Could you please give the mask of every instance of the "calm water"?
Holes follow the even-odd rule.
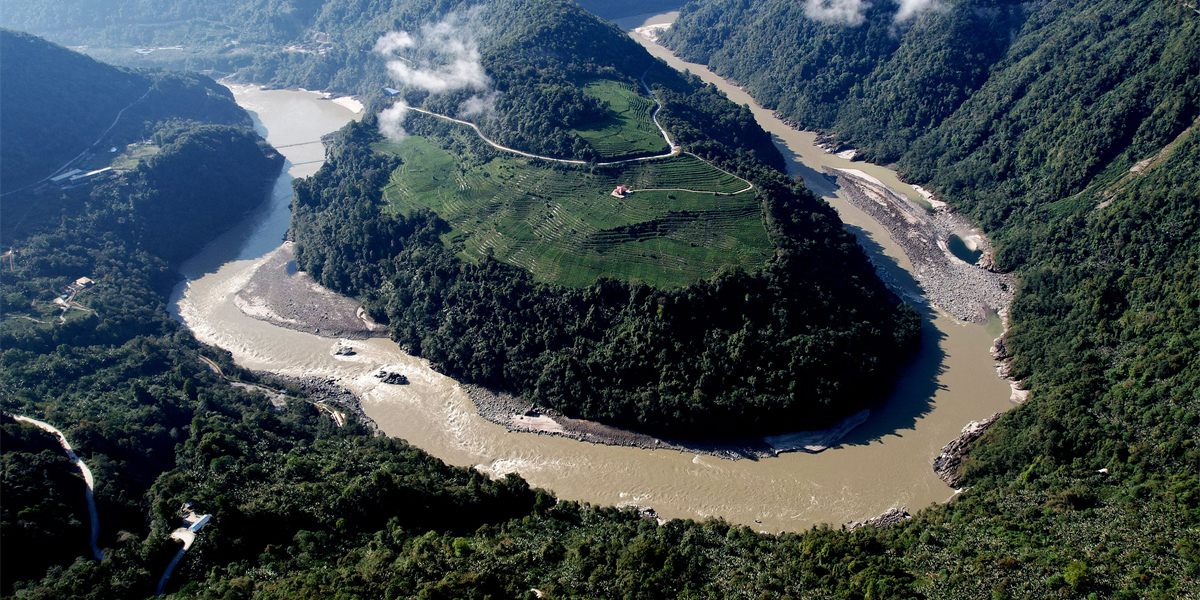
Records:
[[[287,227],[291,178],[312,174],[324,156],[320,144],[282,148],[289,162],[270,204],[213,244],[182,268],[189,279],[176,290],[172,310],[202,340],[230,350],[240,365],[284,374],[335,377],[362,397],[365,410],[388,434],[402,438],[450,463],[475,467],[494,475],[517,471],[533,485],[549,489],[563,498],[602,504],[640,504],[654,507],[664,517],[718,516],[765,531],[800,530],[819,522],[840,523],[872,517],[892,507],[906,506],[911,510],[945,500],[952,492],[933,473],[929,462],[967,422],[1008,408],[1009,386],[997,379],[988,351],[993,336],[983,327],[964,324],[931,309],[926,311],[925,347],[912,366],[902,374],[895,393],[840,445],[819,455],[792,454],[761,461],[731,461],[691,454],[594,445],[561,438],[509,432],[480,418],[456,382],[429,369],[425,361],[406,355],[385,338],[352,342],[356,356],[333,356],[337,340],[284,329],[246,317],[232,303],[233,295],[279,245]],[[795,132],[758,108],[755,113],[785,153],[792,170],[833,203],[876,260],[889,266],[892,279],[916,291],[903,253],[874,222],[839,199],[833,186],[816,174],[821,164],[845,165],[811,146],[813,135]],[[348,110],[311,93],[237,88],[238,103],[254,113],[268,140],[276,147],[313,140],[356,117]],[[410,386],[381,385],[372,375],[383,366],[409,376]],[[886,169],[853,163],[891,185],[904,186]],[[752,102],[745,95],[718,79],[717,83],[738,103]],[[703,66],[687,65],[695,73],[704,74]]]

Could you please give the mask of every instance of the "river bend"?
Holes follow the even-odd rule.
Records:
[[[924,307],[924,348],[911,366],[903,372],[890,399],[836,446],[820,454],[792,453],[769,459],[732,461],[682,452],[595,445],[552,436],[512,432],[482,419],[458,383],[430,369],[426,361],[405,354],[389,339],[340,340],[284,328],[248,317],[233,304],[234,296],[279,249],[288,225],[292,178],[313,174],[325,157],[322,146],[310,143],[359,115],[314,93],[234,86],[235,99],[254,115],[257,128],[288,160],[270,201],[181,267],[187,280],[174,291],[170,310],[201,340],[229,350],[240,366],[286,375],[330,378],[359,395],[365,412],[389,435],[400,437],[451,464],[472,466],[495,476],[517,471],[533,485],[551,490],[560,497],[600,504],[653,506],[662,517],[698,518],[717,516],[764,531],[802,530],[821,522],[836,524],[873,517],[895,506],[914,510],[946,499],[952,493],[931,470],[931,461],[965,424],[1008,408],[1009,386],[997,378],[988,351],[996,328],[963,323],[930,307]],[[714,82],[737,103],[748,103],[788,160],[789,170],[834,205],[876,263],[883,266],[896,285],[915,288],[907,259],[878,224],[839,198],[833,185],[819,175],[820,166],[838,161],[812,145],[813,134],[794,131],[737,89],[696,65],[686,65],[647,41],[651,52]],[[852,163],[905,194],[916,193],[884,168]],[[407,376],[409,386],[383,385],[374,375],[381,368]],[[335,355],[339,343],[354,347],[354,356]]]

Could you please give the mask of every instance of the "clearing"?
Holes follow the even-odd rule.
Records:
[[[610,160],[666,153],[671,149],[660,134],[652,119],[652,114],[655,104],[652,99],[639,93],[635,85],[600,78],[584,85],[582,91],[588,95],[608,103],[610,115],[609,119],[571,130],[592,145],[604,160]]]
[[[501,152],[487,160],[460,158],[446,148],[464,148],[464,136],[483,135],[474,125],[420,109],[414,110],[456,123],[447,138],[414,136],[374,144],[374,150],[398,156],[403,160],[382,192],[390,210],[403,215],[422,208],[432,210],[452,227],[441,240],[466,260],[477,261],[488,254],[529,271],[540,281],[575,287],[588,286],[601,276],[640,281],[659,287],[681,287],[709,277],[729,265],[750,269],[765,263],[775,252],[763,224],[762,206],[750,182],[717,168],[694,155],[672,147],[653,120],[654,98],[641,95],[632,83],[600,79],[587,82],[583,91],[609,103],[611,118],[576,132],[603,154],[608,164],[570,164],[577,162],[527,154],[498,146]]]

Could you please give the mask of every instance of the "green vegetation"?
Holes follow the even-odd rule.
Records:
[[[0,29],[0,52],[6,56],[0,76],[7,83],[0,90],[0,127],[4,132],[0,144],[5,159],[0,167],[0,189],[7,193],[50,177],[69,161],[81,157],[75,168],[98,168],[107,166],[115,156],[109,152],[111,146],[120,146],[152,136],[154,124],[171,118],[251,127],[250,118],[233,104],[231,92],[207,78],[199,75],[120,69],[27,34]]]
[[[10,592],[11,583],[45,571],[52,565],[68,565],[79,555],[90,555],[89,547],[88,510],[84,500],[85,483],[78,469],[68,459],[54,436],[28,423],[19,423],[7,415],[0,414],[0,465],[3,469],[4,501],[0,511],[0,533],[3,537],[2,542],[7,548],[20,548],[21,552],[10,552],[0,564],[5,594]]]
[[[877,399],[919,339],[916,315],[885,289],[832,210],[776,169],[783,160],[746,107],[736,107],[712,88],[658,64],[624,34],[573,7],[538,1],[472,13],[493,28],[481,43],[481,62],[499,90],[493,115],[479,124],[486,136],[500,144],[545,156],[585,161],[589,166],[515,157],[486,143],[470,128],[415,111],[403,124],[410,137],[400,144],[381,142],[373,114],[340,133],[323,168],[311,179],[297,184],[291,234],[296,243],[298,265],[329,288],[361,298],[375,319],[390,323],[392,338],[457,378],[514,392],[571,415],[674,436],[725,436],[823,427]],[[613,156],[639,156],[648,124],[645,100],[633,93],[643,76],[663,102],[660,119],[687,153],[660,159],[599,166],[597,149],[575,130],[621,131],[600,141]],[[442,115],[457,115],[467,91],[435,95],[408,87],[400,91],[406,103]],[[635,191],[622,199],[610,195],[621,184]]]
[[[109,226],[139,215],[122,207],[126,195],[73,196],[23,221],[4,205],[4,242],[21,250],[2,280],[5,313],[86,273],[101,283],[78,297],[89,306],[103,297],[102,321],[82,315],[43,334],[0,338],[0,406],[58,424],[97,473],[105,563],[76,557],[85,552],[75,476],[41,433],[0,419],[4,488],[2,592],[32,597],[147,597],[178,544],[165,540],[183,498],[217,515],[174,576],[170,593],[195,598],[448,598],[543,597],[930,598],[1188,598],[1200,594],[1200,395],[1200,213],[1200,140],[1186,131],[1195,121],[1193,14],[1170,2],[1078,5],[1052,1],[1019,9],[1002,4],[938,13],[890,38],[892,3],[873,3],[886,22],[809,31],[789,39],[820,41],[825,81],[868,89],[853,69],[871,68],[872,43],[908,45],[907,60],[930,60],[930,71],[894,68],[931,84],[877,99],[928,108],[958,96],[927,91],[956,89],[962,72],[1022,77],[967,85],[996,92],[961,104],[999,112],[928,129],[946,155],[931,178],[942,196],[982,219],[1022,278],[1008,343],[1035,393],[975,444],[964,470],[971,489],[949,505],[926,508],[898,527],[770,536],[717,521],[655,523],[626,510],[582,506],[527,489],[516,477],[494,482],[351,424],[340,429],[302,400],[276,410],[264,397],[227,386],[197,360],[204,353],[239,378],[253,380],[222,353],[198,344],[163,311],[169,264],[139,246],[138,230]],[[712,89],[682,78],[661,84],[662,122],[691,152],[754,182],[785,265],[667,290],[611,281],[566,290],[532,281],[526,272],[486,258],[464,263],[444,248],[451,226],[424,210],[394,211],[381,195],[398,166],[396,158],[369,150],[377,141],[369,124],[344,131],[323,174],[298,186],[297,228],[327,226],[336,238],[300,231],[325,283],[366,295],[373,311],[390,315],[396,335],[444,364],[461,364],[479,379],[529,364],[525,351],[560,328],[588,356],[604,346],[552,316],[524,321],[519,317],[565,310],[587,292],[596,330],[615,330],[619,357],[656,366],[658,318],[702,330],[679,314],[750,303],[738,327],[712,328],[718,376],[770,377],[779,364],[752,373],[736,362],[779,355],[753,343],[766,331],[756,313],[813,316],[803,304],[783,304],[754,286],[817,295],[817,306],[876,289],[828,209],[762,166],[783,161],[741,108],[728,106]],[[718,17],[706,35],[733,48],[786,48],[780,28],[804,22],[803,17],[746,19],[749,10],[783,11],[795,3],[712,3],[693,7],[693,14]],[[250,17],[221,3],[218,18],[251,29],[302,27],[309,16],[344,4],[270,6]],[[304,56],[269,72],[334,82],[350,60]],[[464,136],[438,135],[464,172],[499,159]],[[415,9],[371,3],[346,19],[359,25]],[[552,382],[595,386],[585,361]],[[970,49],[992,45],[1023,49],[987,69],[995,55]],[[881,156],[892,147],[865,135],[848,139]],[[204,177],[225,176],[219,150]],[[1095,123],[1111,125],[1104,140],[1085,137]],[[916,126],[879,133],[880,137],[922,135]],[[537,36],[497,30],[515,46]],[[1057,169],[1100,148],[1100,158]],[[560,35],[565,24],[530,20]],[[111,18],[111,4],[96,2],[96,14]],[[838,291],[838,275],[862,278]],[[821,285],[789,287],[801,275]],[[944,28],[962,18],[977,28]],[[836,101],[809,104],[836,113]],[[362,28],[367,39],[388,27]],[[1028,137],[1021,122],[1041,127]]]
[[[460,256],[476,262],[487,255],[530,271],[537,280],[575,287],[589,286],[600,276],[642,281],[657,287],[677,287],[711,277],[724,266],[759,267],[774,253],[762,223],[760,203],[748,183],[685,153],[665,159],[597,168],[565,167],[499,153],[485,164],[463,169],[450,155],[422,137],[412,136],[399,143],[389,141],[374,145],[376,149],[398,155],[403,161],[382,194],[393,210],[409,216],[416,209],[430,209],[452,227],[441,239],[452,248],[461,248]],[[611,194],[619,184],[636,191],[620,199]]]
[[[0,30],[0,43],[6,49],[0,67],[5,74],[4,119],[29,119],[5,130],[5,148],[19,148],[26,165],[51,165],[44,177],[93,143],[100,132],[50,128],[48,135],[74,135],[74,143],[46,138],[35,129],[39,110],[60,110],[61,122],[113,124],[125,92],[98,87],[92,98],[94,106],[75,106],[74,90],[59,87],[56,91],[43,80],[76,68],[82,83],[115,74],[139,78],[152,87],[143,100],[127,110],[96,147],[104,160],[112,160],[107,148],[148,137],[158,152],[146,156],[131,170],[63,190],[52,184],[14,189],[0,200],[5,218],[0,226],[0,239],[14,254],[4,258],[4,277],[0,284],[0,347],[52,348],[60,343],[107,343],[136,331],[148,335],[161,332],[161,319],[154,316],[164,309],[158,295],[175,281],[163,260],[178,261],[195,253],[217,233],[228,228],[261,200],[283,160],[249,128],[250,121],[226,89],[201,76],[150,72],[126,73],[31,36]],[[78,277],[90,277],[97,285],[78,292],[67,310],[52,302]],[[109,107],[113,113],[96,115],[97,107]],[[41,89],[45,96],[25,93]]]
[[[131,170],[136,168],[140,164],[158,153],[161,149],[151,143],[143,144],[139,143],[130,145],[114,157],[110,165],[113,168],[119,170]]]
[[[26,597],[147,597],[178,546],[166,536],[178,524],[177,507],[185,499],[214,517],[173,575],[168,591],[180,597],[531,597],[533,587],[551,595],[676,597],[683,594],[730,595],[759,580],[782,590],[820,589],[861,594],[869,589],[905,590],[912,578],[896,569],[871,538],[824,530],[806,536],[766,537],[717,521],[657,525],[629,511],[582,506],[531,490],[516,476],[493,481],[469,469],[450,467],[397,440],[374,436],[352,418],[341,429],[303,399],[277,409],[264,396],[227,385],[198,359],[205,355],[233,377],[254,382],[255,375],[239,369],[225,353],[200,345],[164,312],[169,263],[147,252],[143,227],[109,227],[116,219],[162,226],[127,204],[127,194],[76,190],[47,211],[36,213],[5,237],[19,247],[18,270],[3,279],[5,299],[89,273],[99,283],[78,296],[103,298],[103,319],[80,327],[55,326],[42,336],[5,338],[0,356],[0,405],[6,411],[40,417],[61,427],[94,471],[106,561],[91,561],[71,538],[84,531],[76,504],[81,486],[45,435],[0,417],[4,471],[3,547],[40,548],[46,552],[5,553],[3,593]],[[161,152],[138,169],[132,196],[156,195],[182,179],[203,192],[224,185],[204,178],[246,179],[224,160],[223,127],[158,126]],[[337,165],[349,175],[377,178],[357,190],[379,192],[396,163],[358,146],[338,143],[331,149]],[[817,213],[776,224],[780,227],[822,227],[823,234],[835,234],[834,221],[817,205]],[[768,198],[796,193],[787,181],[767,173]],[[175,156],[187,156],[210,167],[187,172],[168,168]],[[444,277],[459,267],[444,251],[445,262],[416,261]],[[299,202],[340,189],[300,184]],[[417,249],[432,253],[441,243],[433,236]],[[395,230],[381,232],[380,240],[405,241]],[[352,128],[345,135],[373,133],[370,124]],[[744,285],[744,275],[730,274],[728,286]],[[388,221],[359,221],[356,226],[374,228]],[[519,272],[506,267],[495,274],[506,279]],[[745,288],[725,290],[741,299]],[[864,269],[863,290],[873,289]],[[198,208],[219,206],[196,200]],[[275,164],[264,154],[258,164]],[[237,197],[253,198],[250,188]]]
[[[1190,597],[1198,593],[1200,522],[1200,339],[1197,328],[1200,251],[1200,144],[1196,132],[1200,21],[1190,7],[1171,2],[1076,2],[1065,0],[1027,6],[965,1],[896,29],[891,4],[875,4],[860,27],[820,24],[802,17],[778,18],[781,4],[718,2],[691,6],[666,39],[676,48],[747,84],[756,97],[807,127],[828,129],[875,160],[897,162],[906,175],[981,222],[998,246],[997,262],[1021,277],[1007,340],[1015,373],[1033,389],[1032,401],[1007,413],[972,447],[963,470],[971,493],[896,530],[908,570],[932,574],[920,589],[930,597]],[[779,54],[781,38],[803,40]]]
[[[604,79],[589,82],[582,87],[583,92],[605,104],[610,115],[606,120],[591,123],[584,127],[577,127],[571,131],[586,140],[596,151],[603,161],[664,153],[670,150],[650,116],[655,106],[653,100],[642,94],[636,85]]]
[[[875,375],[896,369],[899,356],[880,350],[899,347],[903,357],[917,337],[918,320],[887,293],[831,212],[779,172],[746,164],[756,190],[731,196],[695,195],[695,199],[734,199],[755,193],[776,256],[753,271],[723,267],[715,275],[675,289],[602,276],[579,288],[537,283],[527,269],[506,265],[485,253],[476,263],[461,259],[452,226],[425,206],[396,211],[384,193],[401,194],[394,182],[398,159],[384,149],[372,117],[344,128],[336,137],[325,165],[313,177],[297,183],[292,225],[298,264],[324,285],[360,296],[375,319],[388,321],[393,338],[455,377],[520,393],[533,401],[570,414],[673,435],[719,435],[816,427],[835,420],[887,388],[888,381]],[[435,164],[444,151],[411,136],[397,149],[418,163]],[[418,167],[410,179],[428,186],[451,180],[454,193],[468,180]],[[513,161],[479,158],[478,148],[465,147],[460,156],[473,157],[497,174],[468,181],[501,179]],[[562,171],[523,169],[515,174],[577,173],[573,167]],[[669,163],[646,172],[672,175],[680,167]],[[404,192],[437,199],[425,186]],[[442,209],[453,215],[454,204],[443,200]],[[432,118],[424,125],[450,127]]]

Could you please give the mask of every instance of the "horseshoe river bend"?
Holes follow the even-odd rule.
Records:
[[[285,376],[330,379],[359,396],[364,411],[386,434],[401,438],[451,464],[474,467],[493,476],[514,472],[563,498],[600,504],[652,506],[664,518],[719,517],[763,531],[799,531],[820,523],[839,524],[871,518],[893,507],[915,510],[950,497],[953,492],[933,471],[930,463],[965,424],[1011,407],[1009,384],[998,378],[989,348],[1001,329],[997,317],[984,324],[967,323],[920,299],[913,302],[923,314],[923,348],[901,375],[892,394],[860,425],[827,450],[818,454],[790,453],[758,460],[728,460],[705,454],[595,444],[554,436],[510,431],[481,417],[460,383],[429,368],[427,361],[406,354],[385,336],[349,341],[284,327],[246,315],[237,299],[258,270],[278,263],[289,249],[282,241],[288,227],[292,179],[315,173],[325,155],[319,138],[358,117],[351,102],[332,102],[313,92],[231,86],[240,105],[252,113],[260,133],[288,159],[269,201],[182,266],[185,281],[175,289],[170,310],[202,341],[227,349],[240,366]],[[815,134],[795,130],[758,105],[743,91],[697,65],[682,62],[644,36],[633,34],[651,53],[716,85],[738,104],[748,104],[789,162],[789,171],[835,207],[885,277],[903,295],[919,299],[922,294],[912,262],[880,223],[848,203],[844,189],[822,174],[822,168],[853,169],[912,199],[919,194],[885,168],[837,157],[814,145]],[[382,368],[405,375],[410,385],[387,385],[374,376]],[[673,14],[621,24],[628,28],[669,21]],[[335,355],[340,344],[353,346],[354,355]]]

